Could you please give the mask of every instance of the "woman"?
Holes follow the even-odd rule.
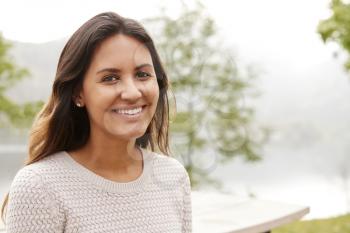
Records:
[[[151,38],[140,24],[131,19],[124,18],[114,13],[109,12],[96,15],[79,28],[68,41],[60,57],[51,97],[38,116],[33,126],[29,146],[29,157],[25,167],[18,172],[11,186],[8,198],[4,204],[2,214],[6,219],[7,233],[28,232],[79,232],[83,233],[96,232],[191,232],[191,201],[189,176],[182,165],[173,158],[163,155],[168,153],[168,80]]]

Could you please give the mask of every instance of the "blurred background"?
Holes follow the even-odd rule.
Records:
[[[27,153],[28,131],[34,116],[49,96],[60,52],[71,34],[88,19],[103,11],[115,11],[123,16],[139,20],[152,35],[168,73],[176,100],[177,112],[171,119],[172,154],[184,164],[190,175],[194,190],[211,190],[237,195],[309,206],[311,210],[305,219],[331,219],[338,216],[349,218],[350,201],[350,93],[348,52],[350,45],[350,7],[346,1],[315,0],[303,1],[272,0],[194,1],[169,1],[152,0],[148,1],[76,0],[44,1],[4,0],[0,8],[0,121],[0,198],[3,199],[15,174],[22,165]],[[176,103],[171,99],[173,110]]]

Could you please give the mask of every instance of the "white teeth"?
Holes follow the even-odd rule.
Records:
[[[142,107],[137,107],[139,108],[131,109],[127,109],[129,110],[123,109],[113,109],[113,111],[120,114],[124,114],[133,115],[141,112],[142,111]]]

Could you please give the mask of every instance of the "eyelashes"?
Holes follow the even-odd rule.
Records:
[[[104,76],[101,81],[104,82],[114,82],[120,79],[119,78],[119,77],[115,75],[106,75],[108,76]]]
[[[151,74],[150,74],[146,72],[140,71],[136,73],[137,76],[142,77],[151,77]]]
[[[120,80],[120,77],[118,75],[112,74],[114,75],[107,75],[102,78],[101,82],[106,82],[110,83],[110,82],[114,83]],[[142,71],[137,71],[139,72],[136,72],[135,76],[139,79],[145,80],[153,76],[150,73]]]

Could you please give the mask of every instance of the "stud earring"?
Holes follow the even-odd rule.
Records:
[[[75,104],[79,107],[83,107],[82,106],[80,102],[78,102]]]

